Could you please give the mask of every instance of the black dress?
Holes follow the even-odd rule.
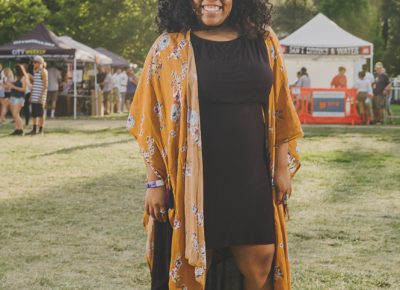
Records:
[[[195,55],[199,92],[202,138],[204,186],[204,215],[206,247],[214,250],[211,264],[206,276],[206,290],[244,290],[244,278],[237,266],[229,246],[243,244],[267,244],[275,242],[275,237],[270,177],[267,156],[262,108],[267,103],[273,77],[268,60],[264,39],[249,40],[243,37],[230,41],[219,42],[202,39],[191,33],[191,40]],[[172,228],[170,223],[155,222],[153,267],[151,272],[152,290],[168,290],[169,270],[171,259]],[[167,208],[173,208],[175,203],[172,191],[168,193]]]
[[[200,38],[192,32],[191,39],[194,51],[198,80],[202,139],[204,186],[204,216],[206,245],[207,249],[247,244],[269,244],[275,242],[273,213],[270,173],[269,175],[262,106],[266,105],[272,84],[272,73],[263,39],[249,39],[242,37],[229,41],[212,41]]]

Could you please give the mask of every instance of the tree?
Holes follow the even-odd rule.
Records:
[[[43,22],[47,16],[49,12],[43,4],[41,0],[28,0],[10,1],[0,0],[0,43],[3,44],[8,42],[14,39],[16,35],[21,35],[28,32],[35,27],[37,23]]]
[[[315,13],[315,8],[312,1],[306,0],[287,0],[275,6],[275,12],[273,22],[274,29],[276,30],[279,35],[286,35],[294,31],[300,27],[305,23],[312,18]]]
[[[389,73],[393,75],[400,75],[400,9],[400,0],[383,0],[381,6],[381,16],[382,36],[384,44],[384,48],[383,59],[386,67]]]

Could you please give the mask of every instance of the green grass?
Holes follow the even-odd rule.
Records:
[[[144,255],[145,236],[142,226],[145,170],[137,146],[124,129],[124,117],[105,120],[90,119],[75,121],[65,119],[50,123],[45,135],[32,137],[9,137],[5,135],[13,130],[10,125],[0,125],[0,162],[2,170],[0,182],[0,289],[149,289],[150,279]],[[300,142],[304,165],[294,180],[294,191],[290,204],[291,219],[288,225],[290,254],[294,289],[397,289],[400,282],[400,194],[400,127],[352,127],[306,126],[306,137]]]

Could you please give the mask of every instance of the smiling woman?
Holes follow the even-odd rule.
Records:
[[[130,111],[128,127],[132,135],[137,139],[147,167],[147,178],[144,223],[148,236],[146,254],[152,277],[151,290],[248,290],[291,289],[285,221],[288,197],[291,193],[291,178],[300,166],[296,149],[296,139],[303,135],[290,95],[278,39],[269,26],[271,11],[270,1],[206,0],[180,1],[159,1],[158,25],[161,34],[149,52]]]

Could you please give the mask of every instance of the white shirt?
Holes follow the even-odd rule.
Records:
[[[1,91],[4,95],[4,89],[5,77],[3,69],[0,73],[0,93]]]
[[[127,89],[128,76],[127,75],[125,72],[121,72],[120,74],[114,74],[113,76],[114,86],[119,88],[120,93],[126,93]]]
[[[310,88],[311,86],[311,82],[309,76],[305,75],[302,75],[298,81],[297,84],[297,86],[301,87]]]
[[[365,80],[369,81],[371,85],[375,82],[375,80],[374,75],[370,72],[366,72],[366,74],[364,78]]]
[[[59,83],[62,79],[61,73],[58,69],[54,67],[50,67],[47,71],[48,71],[48,91],[59,91]]]
[[[366,80],[365,78],[363,79],[358,79],[355,83],[354,87],[358,89],[358,93],[359,92],[367,93],[371,95],[373,94],[372,86],[369,80]]]

